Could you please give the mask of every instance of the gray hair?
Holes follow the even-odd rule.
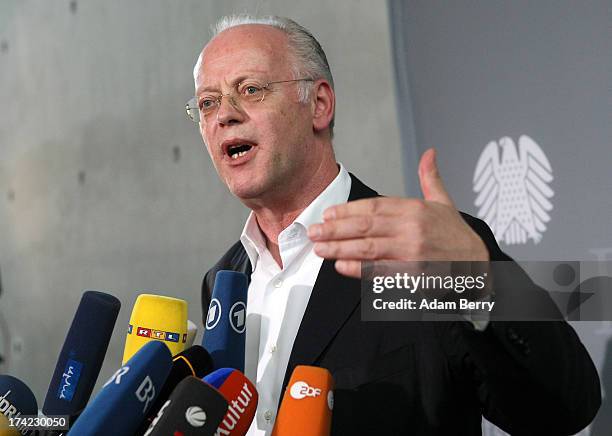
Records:
[[[334,84],[332,74],[324,51],[319,43],[310,31],[289,18],[277,16],[269,16],[259,17],[247,14],[238,14],[221,17],[212,27],[213,38],[223,31],[236,26],[248,24],[257,24],[268,25],[280,29],[287,35],[288,43],[294,58],[294,63],[292,67],[293,79],[307,77],[315,80],[325,79],[334,90]],[[303,81],[298,83],[298,100],[303,103],[308,102],[312,86],[311,82]],[[329,125],[332,136],[335,117],[335,113]]]

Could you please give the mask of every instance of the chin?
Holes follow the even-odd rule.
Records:
[[[246,181],[242,183],[232,183],[227,185],[231,193],[236,197],[243,200],[247,200],[259,197],[261,196],[263,191],[260,186],[252,181]]]

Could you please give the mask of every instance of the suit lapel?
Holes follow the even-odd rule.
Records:
[[[360,280],[346,277],[336,273],[333,260],[324,260],[316,280],[293,346],[288,365],[285,374],[282,392],[283,392],[295,367],[300,364],[311,365],[316,364],[317,360],[350,316],[358,307],[360,300]],[[352,184],[348,201],[377,196],[376,192],[366,186],[351,173]]]

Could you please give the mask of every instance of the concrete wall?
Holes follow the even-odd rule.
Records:
[[[183,114],[184,102],[193,94],[192,67],[215,19],[226,13],[246,11],[290,16],[314,32],[326,50],[337,85],[336,149],[340,161],[382,193],[403,195],[399,133],[396,118],[386,3],[354,0],[297,2],[275,1],[135,1],[3,0],[0,4],[0,264],[4,291],[0,298],[0,331],[5,321],[10,333],[9,345],[0,333],[0,353],[11,357],[0,369],[25,380],[42,403],[62,343],[83,289],[103,289],[119,297],[123,306],[99,381],[105,381],[120,364],[127,323],[136,295],[147,290],[188,300],[190,319],[202,324],[199,296],[202,275],[238,236],[248,212],[220,183],[195,127]]]

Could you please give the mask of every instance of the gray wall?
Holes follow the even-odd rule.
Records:
[[[389,0],[395,64],[399,84],[398,103],[405,155],[418,154],[430,146],[438,146],[440,171],[457,205],[466,212],[478,216],[473,181],[477,161],[488,143],[506,136],[517,142],[522,134],[533,138],[550,162],[553,176],[550,218],[538,244],[531,240],[515,245],[498,236],[502,249],[515,258],[522,260],[576,260],[593,261],[612,260],[612,113],[611,99],[612,69],[612,2],[605,0],[579,2],[571,0],[531,1],[527,0],[451,2],[445,1]],[[612,423],[612,324],[608,322],[578,322],[573,324],[599,369],[606,400],[590,432],[594,435],[609,435]],[[407,172],[407,191],[414,190],[415,179]],[[485,435],[502,434],[487,425]]]
[[[332,2],[240,1],[93,1],[3,0],[0,4],[0,258],[4,292],[0,298],[0,331],[5,321],[11,334],[8,345],[0,333],[0,354],[11,354],[11,360],[0,368],[26,381],[42,403],[64,337],[84,288],[105,290],[119,297],[123,306],[99,381],[106,380],[120,364],[127,323],[135,297],[144,290],[187,299],[190,319],[201,325],[200,290],[201,276],[238,236],[248,212],[220,183],[195,127],[183,114],[184,102],[193,94],[192,67],[215,19],[225,13],[249,11],[290,16],[313,31],[326,50],[337,85],[336,149],[340,161],[377,189],[388,194],[403,195],[399,132],[396,120],[386,3],[348,0]]]

